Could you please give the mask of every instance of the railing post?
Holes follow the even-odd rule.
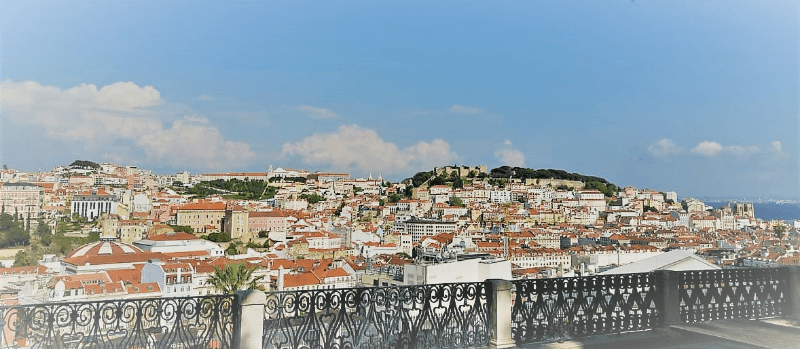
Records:
[[[264,309],[266,302],[266,293],[259,291],[237,291],[236,295],[239,307],[238,312],[239,316],[235,325],[236,333],[234,333],[236,346],[237,349],[259,349],[263,347],[262,342],[264,331]]]
[[[800,266],[788,266],[789,272],[789,295],[790,309],[789,319],[797,321],[800,321]]]
[[[511,293],[512,283],[507,280],[495,279],[487,280],[488,291],[491,298],[489,304],[489,315],[491,319],[491,325],[492,333],[489,345],[490,349],[501,348],[515,347],[515,342],[512,337],[511,333],[512,317],[512,302]]]
[[[660,270],[655,271],[656,277],[656,284],[661,297],[658,297],[658,305],[663,312],[663,326],[666,327],[681,323],[680,310],[679,275],[679,271]]]

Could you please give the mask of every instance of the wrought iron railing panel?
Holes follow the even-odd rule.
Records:
[[[87,302],[57,303],[0,307],[0,347],[5,348],[113,348],[201,348],[218,349],[233,348],[233,333],[237,306],[234,295],[218,296],[91,301]]]
[[[491,337],[487,307],[487,296],[485,283],[460,283],[411,286],[317,290],[268,293],[265,309],[263,347],[268,348],[448,348],[485,347]]]
[[[682,320],[689,323],[738,318],[753,319],[776,317],[786,314],[789,310],[789,268],[755,268],[753,269],[733,269],[690,271],[679,272],[680,315]]]
[[[512,291],[512,336],[518,344],[549,341],[593,335],[652,329],[660,324],[663,311],[658,303],[658,291],[655,275],[650,273],[562,278],[514,280]]]

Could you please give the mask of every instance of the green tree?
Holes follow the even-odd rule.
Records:
[[[435,177],[428,182],[428,185],[429,187],[437,185],[442,185],[446,183],[446,177],[445,177],[441,175]]]
[[[211,233],[202,237],[206,239],[213,242],[226,242],[231,240],[227,234],[223,233]]]
[[[28,253],[24,250],[19,250],[15,256],[14,264],[13,265],[14,267],[29,266],[36,265],[36,261],[32,259],[32,255]]]
[[[648,212],[659,213],[659,211],[654,207],[649,206],[645,205],[643,209],[644,212]]]
[[[782,225],[776,225],[774,228],[774,235],[777,237],[781,237],[786,231],[786,227]]]
[[[225,253],[227,255],[235,255],[239,253],[239,247],[243,244],[239,241],[234,241],[226,248]]]
[[[451,205],[455,207],[464,207],[464,204],[460,197],[453,197],[451,200]]]
[[[214,267],[214,273],[206,280],[216,290],[224,294],[232,294],[239,290],[264,290],[263,286],[258,284],[263,280],[264,276],[253,277],[254,268],[248,268],[247,263],[239,263],[235,264],[227,264],[224,268]]]
[[[17,220],[12,216],[8,214],[0,214],[0,248],[10,246],[28,245],[30,240],[30,234],[24,230],[23,222]]]
[[[69,166],[73,168],[95,169],[99,169],[100,165],[94,162],[86,160],[74,160]]]
[[[40,243],[44,246],[50,246],[52,239],[52,235],[49,228],[49,224],[48,226],[43,219],[37,219],[37,227],[35,233],[38,237]]]
[[[311,193],[313,194],[302,194],[299,196],[301,199],[305,199],[309,204],[315,204],[321,201],[325,201],[325,198],[321,196],[316,193]]]
[[[418,187],[424,183],[426,181],[433,176],[433,173],[429,171],[430,172],[419,172],[415,174],[412,178],[412,184],[414,187]]]
[[[388,199],[390,203],[394,203],[399,202],[402,198],[402,196],[396,193],[393,193],[388,196]]]
[[[176,232],[183,232],[191,234],[194,234],[194,230],[191,226],[181,225],[170,225],[171,228]]]

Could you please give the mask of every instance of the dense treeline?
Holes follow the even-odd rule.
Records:
[[[608,197],[615,196],[618,189],[617,186],[603,178],[595,176],[588,176],[556,169],[535,169],[505,166],[501,166],[490,171],[488,176],[491,183],[502,183],[504,179],[512,178],[519,179],[554,179],[575,181],[579,181],[585,183],[585,188],[598,190]],[[435,176],[432,171],[416,173],[411,179],[413,186],[418,187],[427,181],[429,185],[433,185],[451,183],[454,187],[458,187],[463,184],[460,179],[456,180],[445,175]],[[482,178],[485,176],[479,175],[474,178]]]
[[[431,171],[427,171],[429,172],[419,172],[414,175],[411,179],[414,187],[418,187],[432,177],[433,177],[433,172]]]
[[[248,179],[242,180],[237,179],[223,180],[216,180],[201,182],[194,186],[183,190],[186,194],[191,194],[200,197],[206,197],[212,195],[221,195],[235,199],[256,200],[272,198],[277,191],[277,188],[270,186],[268,182],[263,180],[252,180]]]
[[[96,169],[100,169],[100,165],[94,162],[86,160],[74,160],[68,167],[75,168]]]
[[[564,170],[550,169],[537,169],[537,170],[526,168],[504,166],[490,170],[490,177],[497,178],[508,178],[508,177],[524,179],[528,178],[541,179],[557,179],[587,182],[598,182],[606,184],[610,183],[606,180],[600,177],[583,175],[576,173],[570,173]]]
[[[54,254],[59,256],[63,256],[81,246],[88,243],[99,241],[99,232],[91,232],[87,236],[83,237],[65,236],[64,232],[57,231],[56,233],[51,235],[46,225],[42,224],[41,229],[36,232],[39,242],[30,244],[30,248],[19,252],[15,257],[14,266],[30,266],[37,265],[38,261],[41,260],[44,254]]]
[[[0,248],[15,246],[29,245],[30,237],[24,226],[23,220],[16,215],[11,215],[3,212],[0,216]]]

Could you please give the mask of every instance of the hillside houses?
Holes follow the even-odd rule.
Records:
[[[758,220],[748,205],[711,209],[698,199],[686,198],[678,202],[677,193],[627,187],[608,196],[598,190],[556,180],[497,180],[463,176],[461,184],[448,183],[412,187],[410,183],[387,183],[382,176],[352,179],[349,174],[276,168],[266,172],[225,172],[194,175],[184,172],[164,177],[136,167],[101,164],[98,169],[64,168],[51,173],[18,175],[4,172],[3,194],[17,189],[30,191],[31,200],[2,202],[6,210],[31,212],[31,217],[64,222],[75,220],[84,224],[75,236],[101,235],[102,239],[64,253],[54,267],[0,268],[0,279],[9,281],[0,292],[25,301],[88,300],[106,297],[131,297],[205,295],[217,292],[207,281],[217,268],[243,263],[262,279],[262,286],[269,290],[307,290],[404,284],[404,270],[433,270],[444,278],[451,267],[476,263],[476,268],[508,268],[508,274],[517,277],[549,277],[594,273],[677,249],[689,251],[723,267],[797,264],[799,259],[796,227],[787,223]],[[269,186],[257,193],[236,193],[219,190],[200,195],[191,190],[208,181],[262,181]],[[455,166],[448,173],[486,173],[485,169],[458,170]],[[408,279],[416,282],[426,279],[420,274]]]

